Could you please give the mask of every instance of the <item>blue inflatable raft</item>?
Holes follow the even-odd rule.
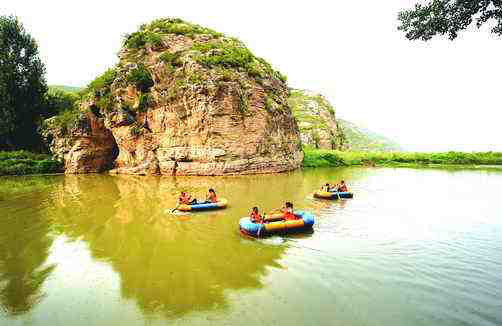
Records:
[[[228,203],[226,199],[222,198],[217,202],[215,203],[205,203],[186,205],[184,204],[179,206],[177,210],[184,211],[203,211],[217,209],[221,209],[226,207]]]
[[[330,192],[322,191],[318,191],[314,193],[314,197],[316,198],[327,199],[331,199],[335,200],[341,198],[346,199],[353,198],[353,193],[349,192]]]
[[[315,219],[313,213],[302,211],[295,211],[294,215],[299,219],[286,221],[282,220],[276,220],[281,218],[278,214],[274,214],[273,221],[263,223],[263,224],[251,222],[249,217],[240,218],[239,226],[242,233],[253,236],[262,236],[280,233],[296,232],[309,229],[314,225]]]

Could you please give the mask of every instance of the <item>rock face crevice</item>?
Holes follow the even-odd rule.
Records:
[[[299,130],[288,103],[289,90],[284,78],[262,59],[253,56],[242,43],[209,30],[174,19],[163,19],[144,26],[127,38],[124,47],[119,54],[119,64],[90,84],[87,97],[82,101],[80,109],[82,113],[73,127],[64,133],[54,125],[46,133],[51,141],[49,145],[54,154],[64,160],[67,173],[99,172],[109,168],[111,173],[127,174],[178,175],[211,175],[268,173],[293,170],[302,165],[303,157]]]

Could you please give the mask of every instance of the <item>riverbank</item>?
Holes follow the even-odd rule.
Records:
[[[311,168],[330,167],[357,166],[382,166],[405,167],[421,166],[438,167],[459,166],[476,168],[480,166],[486,167],[491,166],[502,166],[502,152],[475,152],[471,153],[459,152],[427,153],[389,152],[363,152],[328,150],[321,150],[309,148],[304,148],[305,158],[302,166]],[[38,154],[25,151],[14,151],[12,152],[0,152],[0,175],[16,175],[49,174],[64,172],[62,163],[53,159],[49,154]]]
[[[49,154],[40,154],[22,150],[18,151],[0,152],[0,175],[18,175],[41,174],[58,173],[63,172],[63,165],[60,161],[54,160]]]
[[[445,166],[478,166],[476,165],[491,166],[502,165],[502,152],[475,152],[471,153],[459,152],[424,153],[402,152],[360,152],[329,150],[320,150],[309,148],[305,148],[304,167],[330,167],[353,166],[363,165],[370,166],[434,166],[438,167]]]

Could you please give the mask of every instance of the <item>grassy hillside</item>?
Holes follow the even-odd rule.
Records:
[[[49,90],[56,90],[68,92],[75,93],[77,93],[84,89],[83,87],[70,86],[64,85],[49,85]]]
[[[377,152],[365,152],[326,150],[320,150],[309,148],[305,148],[304,167],[333,167],[358,165],[377,166],[437,166],[460,165],[466,166],[483,165],[502,165],[502,153],[496,152],[475,152],[471,153],[459,152],[427,153]]]
[[[395,142],[381,135],[359,126],[351,122],[341,119],[336,119],[345,136],[345,147],[351,151],[375,151],[390,152],[401,151],[403,150],[401,146]]]

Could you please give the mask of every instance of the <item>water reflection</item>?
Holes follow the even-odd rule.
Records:
[[[41,289],[42,285],[56,266],[45,264],[53,239],[50,235],[50,223],[40,214],[44,195],[37,193],[29,196],[18,196],[9,200],[9,207],[0,205],[1,214],[0,221],[0,305],[8,315],[14,316],[30,311],[40,300],[43,296]]]
[[[225,291],[231,289],[257,288],[261,286],[260,278],[266,273],[268,267],[281,268],[277,261],[284,251],[284,245],[266,246],[257,242],[242,240],[236,231],[235,225],[224,211],[198,215],[183,219],[165,213],[172,205],[179,188],[189,186],[203,191],[210,184],[223,191],[233,182],[213,178],[181,179],[172,180],[163,178],[92,176],[67,176],[54,195],[54,205],[49,215],[57,230],[72,239],[86,241],[94,259],[107,262],[120,275],[122,297],[135,301],[146,315],[160,313],[168,317],[176,317],[193,311],[226,309]]]

